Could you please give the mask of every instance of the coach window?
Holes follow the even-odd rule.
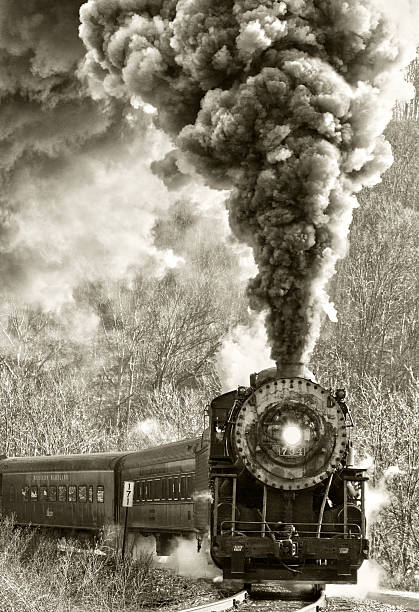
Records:
[[[168,479],[168,500],[173,500],[173,479],[174,478],[170,477]]]
[[[180,498],[180,493],[179,489],[180,489],[179,485],[180,485],[179,481],[180,479],[179,477],[175,477],[174,480],[174,499],[179,500]]]
[[[93,503],[94,499],[94,492],[93,485],[89,485],[88,488],[88,499],[89,503]]]
[[[186,476],[181,476],[180,479],[180,499],[182,500],[186,499]]]
[[[44,485],[41,485],[39,489],[40,502],[41,501],[48,501],[48,487]]]
[[[98,485],[97,488],[97,502],[100,503],[104,503],[104,486],[102,485]]]
[[[153,480],[152,484],[153,492],[153,499],[154,501],[158,501],[160,500],[159,485],[159,480]]]
[[[86,503],[87,501],[87,486],[85,485],[79,485],[78,490],[78,498],[79,502]]]
[[[53,485],[49,487],[49,501],[51,502],[55,502],[57,499],[57,487],[54,485]]]
[[[160,478],[155,481],[156,492],[155,490],[156,495],[155,499],[159,502],[162,498],[162,479],[160,479]]]
[[[77,489],[76,485],[69,485],[68,488],[68,501],[71,502],[76,502],[77,500]]]
[[[25,502],[29,501],[29,486],[24,486],[22,489],[22,497]]]
[[[165,477],[164,476],[161,480],[161,489],[162,487],[161,495],[161,499],[163,500],[167,500],[167,478]]]
[[[33,501],[38,501],[38,486],[36,485],[34,485],[30,487],[30,500]]]
[[[141,485],[140,481],[135,481],[134,484],[134,503],[138,504],[141,500]]]
[[[192,498],[192,478],[189,474],[186,478],[186,498],[189,500],[193,499]]]
[[[59,485],[58,488],[58,501],[61,502],[67,502],[67,486],[65,485]]]

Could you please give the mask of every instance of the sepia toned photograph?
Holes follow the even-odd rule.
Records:
[[[419,224],[419,0],[0,0],[0,612],[219,612],[419,612],[418,236]]]

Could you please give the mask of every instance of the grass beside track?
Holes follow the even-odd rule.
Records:
[[[82,545],[76,542],[62,551],[57,549],[57,542],[41,532],[31,529],[14,528],[11,519],[1,518],[0,523],[0,612],[125,612],[176,608],[182,602],[194,602],[215,593],[213,587],[205,582],[180,577],[167,570],[153,567],[152,555],[145,554],[136,560],[127,560],[124,564],[120,557],[114,553],[103,556],[82,549]]]

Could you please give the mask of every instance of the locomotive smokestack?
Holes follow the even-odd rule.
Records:
[[[306,368],[304,364],[300,362],[301,363],[283,363],[277,362],[277,378],[294,378],[298,377],[305,378],[306,376]]]

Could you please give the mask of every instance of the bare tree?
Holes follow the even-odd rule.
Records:
[[[372,486],[380,489],[382,496],[387,495],[387,502],[376,519],[370,530],[371,548],[372,556],[382,563],[396,586],[409,586],[419,566],[419,436],[417,381],[412,377],[404,390],[389,391],[380,382],[372,378],[364,379],[363,386],[358,388],[354,394],[353,401],[357,415],[356,444],[361,454],[372,456],[371,481]]]
[[[0,321],[1,350],[0,355],[0,428],[2,434],[3,452],[8,455],[51,454],[98,450],[105,447],[103,434],[93,421],[89,406],[90,400],[88,371],[81,372],[80,364],[82,353],[87,348],[78,344],[76,353],[74,342],[61,333],[57,319],[39,311],[10,305]]]
[[[364,377],[369,376],[384,381],[387,386],[401,387],[409,378],[408,371],[416,366],[418,342],[418,306],[417,302],[418,282],[416,271],[416,237],[418,233],[418,214],[410,208],[404,208],[399,204],[372,198],[360,212],[351,235],[350,255],[340,264],[333,286],[332,294],[338,313],[339,320],[337,324],[326,323],[315,357],[318,361],[320,370],[327,376],[333,373],[342,379],[356,381],[361,384]]]

